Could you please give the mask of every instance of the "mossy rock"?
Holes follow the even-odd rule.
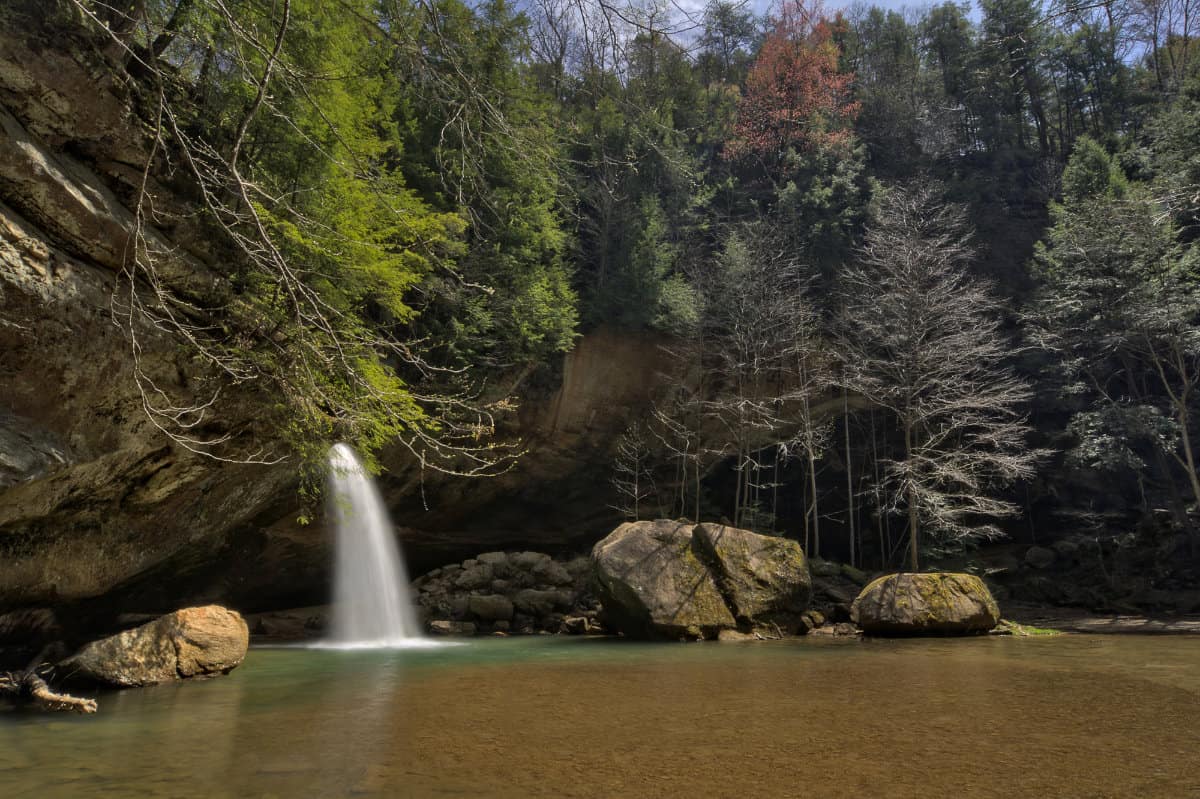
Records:
[[[596,594],[603,605],[607,624],[631,637],[680,639],[715,638],[722,629],[736,629],[736,622],[717,587],[714,577],[693,550],[691,524],[661,520],[623,524],[595,546],[592,553],[593,581]]]
[[[853,603],[851,609],[851,619],[869,635],[899,636],[906,635],[959,635],[988,632],[1000,622],[1000,611],[990,592],[980,578],[969,574],[940,572],[936,573],[902,573],[883,576],[867,585]]]
[[[742,629],[764,628],[791,634],[804,630],[802,615],[808,608],[812,592],[812,583],[806,558],[798,543],[789,539],[765,535],[717,524],[698,524],[693,531],[693,546],[700,558],[708,563],[715,576],[718,588]]]
[[[628,523],[620,526],[594,547],[592,557],[594,590],[602,603],[608,625],[631,637],[716,639],[723,630],[768,631],[774,634],[801,632],[812,589],[807,560],[797,542],[715,524],[691,524],[661,520]]]

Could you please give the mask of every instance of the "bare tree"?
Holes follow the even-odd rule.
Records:
[[[1172,93],[1178,91],[1189,75],[1196,36],[1200,33],[1200,0],[1134,0],[1128,5],[1131,27],[1144,49],[1143,54],[1153,67],[1158,90]]]
[[[1011,351],[1000,326],[996,302],[986,288],[966,275],[966,267],[973,256],[964,209],[943,202],[941,187],[934,182],[920,182],[886,192],[853,266],[842,277],[841,346],[846,385],[893,414],[903,435],[900,453],[884,462],[888,512],[907,512],[911,569],[917,570],[923,537],[943,544],[999,535],[994,519],[1016,514],[1017,506],[995,495],[997,488],[1032,474],[1038,453],[1025,446],[1028,427],[1019,410],[1030,394],[1026,386],[1003,363]]]
[[[618,504],[612,506],[628,519],[636,521],[640,519],[648,501],[657,495],[652,470],[652,453],[645,431],[640,423],[634,421],[618,440],[612,480],[612,484],[618,496]]]
[[[764,482],[767,470],[777,476],[779,459],[799,449],[807,463],[811,488],[812,541],[819,548],[815,479],[816,463],[828,431],[813,412],[816,399],[829,387],[827,361],[818,341],[818,316],[807,295],[807,283],[802,261],[761,228],[752,227],[731,235],[701,289],[706,308],[701,325],[706,342],[702,363],[712,385],[705,395],[705,415],[722,434],[708,448],[722,457],[733,457],[736,476],[734,498],[735,524],[744,522],[748,514],[761,515],[762,490],[774,490],[774,482]],[[806,515],[806,540],[809,527]]]
[[[700,431],[694,420],[698,418],[698,396],[686,382],[685,378],[674,382],[668,400],[654,405],[648,425],[648,430],[657,443],[657,450],[670,466],[673,475],[668,485],[672,493],[671,507],[679,517],[686,517],[692,511],[692,518],[699,522],[700,478]],[[694,486],[693,504],[689,505],[689,486]]]
[[[806,461],[808,480],[808,499],[804,521],[806,552],[819,557],[821,548],[820,527],[820,508],[817,472],[822,451],[829,445],[832,432],[832,424],[825,414],[818,413],[815,404],[831,387],[832,379],[827,348],[819,336],[818,317],[814,308],[806,302],[800,300],[794,309],[791,328],[792,333],[787,345],[794,360],[795,369],[790,378],[790,385],[783,395],[783,400],[789,404],[788,421],[795,431],[794,438]]]

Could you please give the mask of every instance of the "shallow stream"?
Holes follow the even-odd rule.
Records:
[[[817,641],[664,645],[562,637],[481,639],[460,646],[394,652],[252,649],[242,667],[220,679],[102,694],[97,717],[0,714],[0,797],[325,797],[346,796],[655,797],[1200,797],[1200,638],[1065,636],[1041,639]]]

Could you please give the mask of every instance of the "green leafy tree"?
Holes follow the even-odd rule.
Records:
[[[723,0],[714,0],[705,7],[702,22],[703,26],[699,41],[701,50],[698,59],[698,68],[705,86],[717,83],[737,85],[741,83],[752,60],[753,47],[759,36],[759,25],[751,11],[743,5]]]
[[[428,285],[430,300],[426,329],[446,349],[468,359],[497,366],[541,360],[571,347],[578,319],[568,261],[569,238],[561,219],[560,198],[563,187],[557,168],[559,155],[546,102],[527,81],[528,21],[504,0],[490,0],[474,10],[455,0],[441,0],[417,30],[421,39],[432,43],[431,73],[424,83],[403,88],[411,155],[405,167],[443,206],[457,210],[469,220],[466,254],[457,261],[457,270]]]
[[[926,84],[927,73],[921,66],[917,30],[898,13],[874,7],[850,18],[844,46],[844,60],[855,77],[854,96],[861,107],[854,124],[859,137],[867,147],[872,165],[879,175],[910,174],[923,156],[923,139],[928,139],[923,122],[931,117]]]
[[[414,47],[421,16],[411,7],[357,0],[332,6],[315,0],[142,2],[113,6],[96,15],[90,0],[72,0],[97,37],[119,53],[154,141],[142,193],[136,200],[139,234],[126,276],[131,286],[150,286],[150,293],[130,290],[123,308],[130,329],[147,320],[182,338],[205,373],[197,385],[210,389],[210,399],[178,398],[136,370],[151,418],[181,446],[226,459],[276,460],[285,452],[234,449],[230,435],[198,436],[199,420],[219,412],[222,386],[254,383],[279,400],[275,425],[307,463],[314,462],[330,439],[348,439],[369,455],[388,443],[406,446],[423,466],[474,475],[503,467],[504,454],[486,441],[493,422],[492,407],[475,401],[467,362],[430,349],[416,327],[430,281],[450,276],[462,281],[457,262],[474,252],[474,221],[461,205],[413,188],[405,166],[412,158],[400,133],[415,124],[410,85],[425,84],[443,103],[459,108],[483,102],[476,91],[454,95],[440,74],[433,50]],[[224,279],[201,291],[180,277],[174,253],[162,251],[154,232],[154,180],[170,179],[192,193]],[[515,289],[528,301],[570,310],[569,289],[558,296],[535,279]]]
[[[1050,154],[1049,123],[1046,111],[1044,76],[1041,62],[1046,49],[1044,29],[1040,26],[1041,14],[1040,3],[1036,0],[981,0],[983,18],[981,26],[980,67],[988,67],[988,78],[1000,90],[996,96],[999,114],[993,120],[999,126],[994,134],[997,144],[1014,144],[1024,149],[1032,143],[1026,119],[1033,121],[1032,139],[1036,140],[1041,155]],[[1005,140],[1012,135],[1015,140]]]
[[[1107,155],[1088,141],[1077,151],[1066,171],[1070,178],[1065,204],[1051,209],[1055,223],[1036,253],[1041,284],[1034,325],[1045,343],[1060,354],[1060,378],[1066,390],[1089,400],[1088,422],[1075,427],[1089,435],[1078,442],[1082,449],[1097,449],[1101,437],[1126,440],[1136,437],[1153,440],[1184,476],[1195,500],[1200,503],[1200,491],[1194,425],[1195,401],[1200,382],[1200,294],[1197,253],[1180,242],[1179,231],[1169,214],[1164,213],[1147,186],[1128,186]],[[1147,423],[1147,409],[1156,409],[1164,421]],[[1190,528],[1183,508],[1175,507],[1177,522]],[[1165,479],[1174,479],[1164,462],[1158,466]]]
[[[1062,189],[1065,202],[1071,204],[1123,199],[1128,189],[1128,182],[1119,167],[1100,144],[1085,135],[1076,141],[1075,150],[1062,175]]]

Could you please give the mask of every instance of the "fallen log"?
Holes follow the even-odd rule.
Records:
[[[95,700],[77,697],[58,693],[51,689],[47,682],[32,669],[25,671],[0,673],[0,697],[17,705],[30,706],[46,711],[63,711],[90,714],[97,712],[97,704]]]

